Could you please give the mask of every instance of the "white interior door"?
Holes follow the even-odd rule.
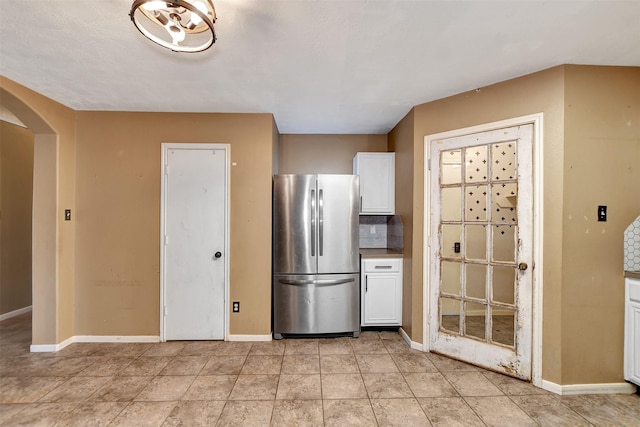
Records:
[[[429,330],[430,350],[523,379],[531,379],[533,220],[532,158],[533,124],[529,124],[435,141],[430,146],[431,177],[431,250],[430,254]]]
[[[227,151],[224,146],[213,144],[163,144],[163,163],[162,264],[162,289],[161,308],[162,336],[163,340],[208,340],[225,339],[225,308],[227,257]]]

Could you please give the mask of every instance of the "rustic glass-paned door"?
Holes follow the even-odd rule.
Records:
[[[431,189],[434,200],[431,213],[432,229],[432,268],[430,300],[430,346],[431,350],[524,379],[531,379],[531,274],[528,268],[532,257],[532,140],[533,124],[514,127],[437,141],[431,145]]]

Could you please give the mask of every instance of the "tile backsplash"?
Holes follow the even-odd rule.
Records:
[[[359,228],[360,236],[360,248],[388,248],[402,250],[403,246],[403,229],[401,220],[398,215],[390,216],[379,216],[381,215],[371,216],[361,215]]]
[[[624,231],[624,271],[640,271],[640,216]]]

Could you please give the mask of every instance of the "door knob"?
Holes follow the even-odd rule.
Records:
[[[523,262],[518,264],[518,269],[522,271],[523,271],[527,270],[528,266],[527,263],[526,263]]]
[[[222,255],[222,253],[218,251],[218,253],[217,251],[214,255],[214,257],[217,259],[221,257]]]

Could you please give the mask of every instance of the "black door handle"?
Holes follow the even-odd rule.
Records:
[[[217,251],[214,255],[214,257],[217,259],[221,257],[222,255],[222,253],[218,251],[218,253]]]

